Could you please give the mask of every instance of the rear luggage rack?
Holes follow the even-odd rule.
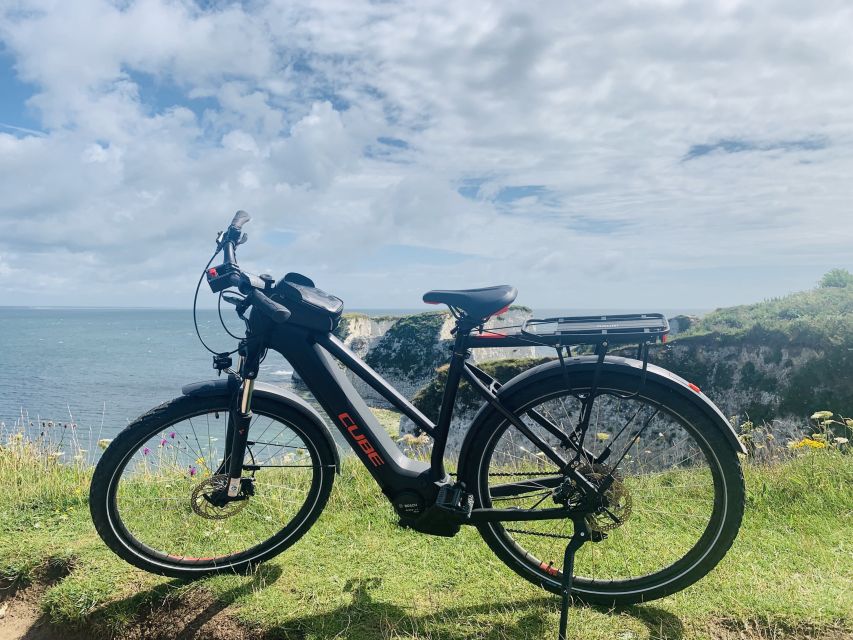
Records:
[[[663,314],[649,313],[567,317],[559,317],[543,319],[531,319],[524,322],[518,335],[541,344],[554,346],[607,343],[611,344],[624,343],[646,343],[655,342],[659,339],[663,340],[669,329],[668,321]]]

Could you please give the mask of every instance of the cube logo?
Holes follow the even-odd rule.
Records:
[[[343,413],[337,416],[349,434],[368,457],[375,467],[383,465],[384,461],[367,438],[361,431],[358,425],[356,424],[348,413]]]

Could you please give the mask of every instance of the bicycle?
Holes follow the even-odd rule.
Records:
[[[512,286],[430,291],[422,297],[427,304],[446,304],[456,320],[446,384],[437,422],[431,421],[333,335],[344,307],[341,300],[316,288],[310,278],[291,272],[280,281],[243,272],[236,262],[236,247],[248,239],[241,229],[250,217],[241,210],[217,239],[216,249],[198,281],[196,300],[202,279],[245,320],[246,332],[235,351],[213,355],[220,378],[184,386],[181,396],[157,407],[132,422],[108,446],[95,470],[90,493],[91,516],[103,541],[124,560],[146,571],[181,578],[248,570],[290,547],[314,524],[325,505],[341,463],[332,435],[316,410],[300,397],[280,388],[256,382],[259,364],[269,348],[286,358],[393,505],[401,525],[431,535],[454,536],[464,524],[475,526],[494,553],[520,576],[562,597],[559,637],[564,639],[571,597],[597,604],[625,605],[663,597],[698,581],[720,561],[735,539],[744,509],[744,486],[738,455],[745,451],[726,418],[697,386],[649,362],[649,345],[665,340],[669,327],[663,314],[528,319],[522,326],[485,330],[486,320],[506,310],[518,294]],[[380,425],[337,363],[349,369],[434,440],[429,461],[408,458]],[[502,384],[467,360],[472,348],[533,345],[553,346],[557,357]],[[458,389],[464,379],[485,401],[464,436],[454,476],[444,467],[448,433]],[[608,350],[637,344],[635,357],[615,356]],[[224,263],[210,267],[221,250]],[[230,356],[240,355],[236,370]],[[666,545],[657,543],[665,530]]]

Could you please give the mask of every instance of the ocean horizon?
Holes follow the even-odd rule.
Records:
[[[88,307],[38,307],[0,307],[0,354],[0,437],[5,437],[24,426],[35,436],[50,428],[52,440],[77,433],[93,456],[99,438],[112,438],[131,421],[149,409],[180,394],[184,384],[217,377],[209,354],[196,338],[191,309]],[[261,365],[258,379],[296,392],[313,402],[305,388],[292,383],[292,368],[283,357],[271,350]],[[216,352],[236,349],[236,340],[223,332],[216,309],[199,309],[198,314],[200,334]],[[533,311],[539,317],[625,312],[631,310],[542,309]],[[433,309],[352,309],[371,316],[398,315],[425,312]],[[243,324],[229,308],[222,311],[230,330],[238,336]],[[669,317],[693,310],[669,310]]]

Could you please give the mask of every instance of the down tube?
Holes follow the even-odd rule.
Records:
[[[335,425],[386,494],[390,496],[407,489],[424,489],[430,485],[428,464],[407,458],[379,423],[339,366],[323,348],[314,341],[311,335],[294,327],[289,327],[285,330],[280,330],[269,345],[284,356],[307,386]]]

